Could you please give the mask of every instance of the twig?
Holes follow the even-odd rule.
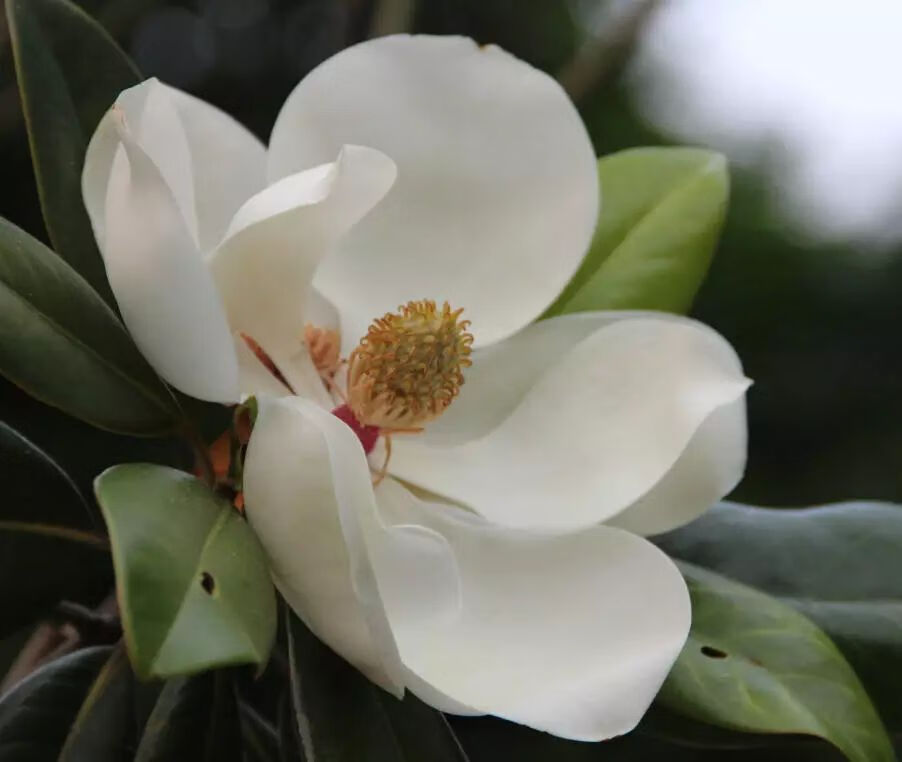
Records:
[[[558,74],[557,79],[576,103],[618,75],[623,64],[631,53],[646,22],[661,3],[661,0],[633,0],[629,8],[612,21],[601,33],[587,40]]]
[[[409,31],[412,25],[416,8],[416,0],[381,0],[375,4],[368,37],[372,38],[405,32]]]

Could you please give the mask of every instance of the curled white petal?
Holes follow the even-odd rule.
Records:
[[[297,393],[311,396],[322,392],[322,383],[316,377],[311,384],[310,364],[302,357],[304,327],[308,314],[308,304],[314,301],[311,286],[315,270],[345,233],[377,204],[394,182],[396,169],[390,158],[375,150],[358,146],[344,146],[334,161],[284,178],[248,200],[236,213],[221,244],[208,261],[224,301],[232,330],[249,336],[259,343],[280,369]]]
[[[427,527],[385,524],[378,513],[366,458],[354,433],[342,422],[310,401],[297,398],[263,399],[248,449],[243,476],[247,515],[270,560],[274,580],[290,605],[315,634],[374,681],[396,694],[404,690],[404,674],[385,612],[386,605],[419,621],[435,623],[452,619],[459,609],[459,575],[445,538]]]
[[[127,135],[123,136],[112,163],[105,206],[105,234],[100,246],[110,284],[127,327],[144,355],[161,376],[184,393],[203,399],[228,403],[238,401],[238,364],[225,315],[213,282],[185,226],[174,199],[154,163]]]
[[[594,150],[576,110],[555,80],[494,46],[480,47],[466,38],[393,36],[372,40],[344,50],[312,71],[289,96],[274,126],[269,153],[269,176],[277,178],[330,161],[344,143],[367,145],[385,152],[399,165],[399,180],[382,204],[347,237],[317,275],[317,286],[339,308],[346,350],[355,345],[372,319],[412,299],[431,298],[465,308],[478,344],[489,344],[514,332],[543,312],[571,277],[585,253],[598,217],[598,188]]]
[[[612,518],[648,493],[676,464],[706,420],[720,408],[741,400],[749,383],[731,346],[715,332],[690,320],[643,313],[618,319],[603,313],[596,317],[557,318],[535,325],[491,350],[485,369],[474,374],[475,389],[463,390],[460,418],[446,426],[443,437],[396,438],[390,472],[414,484],[469,507],[493,521],[510,526],[564,529],[585,526]],[[719,428],[715,434],[735,438],[727,444],[737,456],[727,460],[713,459],[686,473],[688,479],[708,477],[707,469],[726,469],[714,481],[732,487],[744,467],[745,427]],[[682,511],[701,511],[722,495],[696,490],[707,502]],[[446,413],[454,421],[456,401]],[[464,442],[463,433],[476,436]],[[474,368],[481,362],[477,352]]]
[[[412,522],[431,528],[447,540],[460,569],[461,607],[458,617],[439,621],[418,618],[389,603],[388,615],[405,668],[418,679],[409,681],[413,692],[449,711],[479,712],[497,715],[560,736],[581,740],[599,740],[630,731],[644,714],[685,642],[690,623],[690,603],[683,578],[670,560],[646,540],[613,527],[597,526],[572,534],[544,534],[495,526],[451,506],[421,501],[390,478],[376,490],[383,514],[392,522]],[[403,579],[385,587],[397,587],[393,596],[402,598],[406,589]]]
[[[231,117],[210,104],[151,78],[122,92],[111,110],[99,124],[88,146],[82,178],[83,197],[98,240],[102,241],[105,228],[105,201],[111,166],[119,140],[116,131],[116,121],[121,124],[154,164],[168,186],[182,215],[184,223],[196,246],[207,252],[220,240],[231,217],[244,201],[265,186],[265,149],[258,139]]]

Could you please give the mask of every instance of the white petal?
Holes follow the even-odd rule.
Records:
[[[399,164],[399,181],[381,205],[346,239],[317,275],[317,286],[339,309],[346,348],[357,343],[371,320],[411,299],[431,298],[465,308],[478,344],[488,344],[511,334],[539,315],[574,274],[588,246],[597,219],[598,189],[594,151],[577,111],[554,79],[494,46],[480,47],[465,38],[393,36],[369,41],[342,51],[309,74],[290,95],[277,120],[270,143],[269,172],[275,178],[328,161],[344,143],[358,143],[384,151]]]
[[[448,447],[430,443],[428,437],[396,437],[390,471],[402,479],[469,507],[497,523],[520,527],[569,528],[589,525],[612,517],[642,497],[670,471],[703,423],[719,408],[739,400],[749,383],[731,346],[712,330],[691,320],[649,314],[613,320],[603,313],[597,319],[602,326],[586,335],[593,318],[551,320],[559,326],[537,324],[510,340],[512,347],[499,347],[491,365],[500,370],[494,382],[488,369],[480,377],[486,389],[474,392],[474,400],[465,410],[468,418],[484,414],[494,427],[486,433],[471,425],[478,438]],[[513,404],[499,403],[500,392],[509,379]],[[553,337],[576,340],[564,353]],[[536,356],[549,360],[541,373]],[[703,462],[695,475],[708,476]],[[459,432],[450,431],[452,437],[468,428],[462,420]],[[501,405],[502,415],[495,413],[489,405]]]
[[[376,491],[385,520],[422,524],[444,536],[455,554],[461,577],[461,611],[454,621],[432,622],[411,617],[387,595],[389,619],[405,666],[432,689],[424,699],[448,699],[472,710],[492,714],[560,736],[581,740],[600,740],[632,730],[649,706],[685,641],[690,626],[690,604],[685,584],[678,570],[662,552],[643,539],[612,527],[596,526],[575,534],[547,535],[493,526],[476,516],[448,506],[422,502],[389,478]],[[393,582],[402,586],[394,597],[403,597],[403,580]],[[421,694],[423,685],[410,684],[412,690]]]
[[[242,338],[235,336],[234,344],[239,366],[239,385],[242,400],[250,396],[264,396],[276,397],[289,396],[291,392],[276,376],[267,369]]]
[[[88,147],[83,174],[83,196],[98,239],[103,237],[106,188],[118,140],[115,133],[115,122],[119,119],[134,140],[150,158],[168,186],[182,214],[185,225],[196,245],[203,250],[209,250],[220,240],[232,215],[245,200],[265,186],[265,149],[254,136],[229,116],[209,104],[152,79],[121,92],[112,110],[100,123]]]
[[[266,150],[263,144],[248,130],[229,115],[204,101],[174,88],[164,86],[181,121],[190,151],[199,242],[202,251],[211,251],[221,240],[233,216],[245,201],[266,187]]]
[[[609,519],[607,523],[641,535],[651,535],[671,530],[695,519],[716,502],[730,493],[740,480],[744,472],[747,453],[747,425],[745,400],[742,398],[717,409],[705,420],[675,464],[654,487],[631,506]]]
[[[314,271],[340,238],[385,195],[395,178],[395,167],[390,159],[377,151],[356,146],[344,146],[336,161],[282,179],[246,202],[232,220],[223,243],[208,261],[224,300],[232,329],[248,335],[261,345],[292,384],[304,384],[309,372],[297,354],[303,350],[302,340]]]
[[[192,396],[218,402],[236,402],[238,398],[238,365],[224,312],[213,282],[186,229],[173,197],[154,164],[124,132],[113,162],[108,184],[105,212],[105,235],[100,244],[108,277],[124,321],[140,349],[160,375],[175,387]]]
[[[320,638],[370,678],[390,691],[401,693],[404,676],[384,610],[387,585],[387,603],[422,622],[447,621],[459,612],[459,575],[446,541],[428,528],[413,526],[385,527],[379,519],[366,458],[356,436],[344,423],[309,401],[294,397],[262,401],[245,462],[244,483],[247,515],[270,559],[274,580],[294,610]],[[398,599],[396,591],[402,580],[407,580],[406,595]],[[383,578],[377,583],[373,573],[377,563]]]

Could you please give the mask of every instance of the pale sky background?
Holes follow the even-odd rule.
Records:
[[[776,183],[775,206],[802,231],[816,238],[884,246],[902,238],[902,1],[888,0],[666,0],[648,25],[630,73],[641,112],[657,127],[681,142],[703,142],[724,151],[736,162],[764,167]]]

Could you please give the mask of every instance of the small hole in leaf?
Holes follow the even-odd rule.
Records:
[[[710,658],[716,659],[720,659],[727,658],[728,654],[722,650],[709,646],[705,645],[700,648],[701,653],[706,656]]]
[[[214,594],[216,585],[213,576],[208,572],[204,571],[201,575],[200,583],[205,592],[210,595]]]

